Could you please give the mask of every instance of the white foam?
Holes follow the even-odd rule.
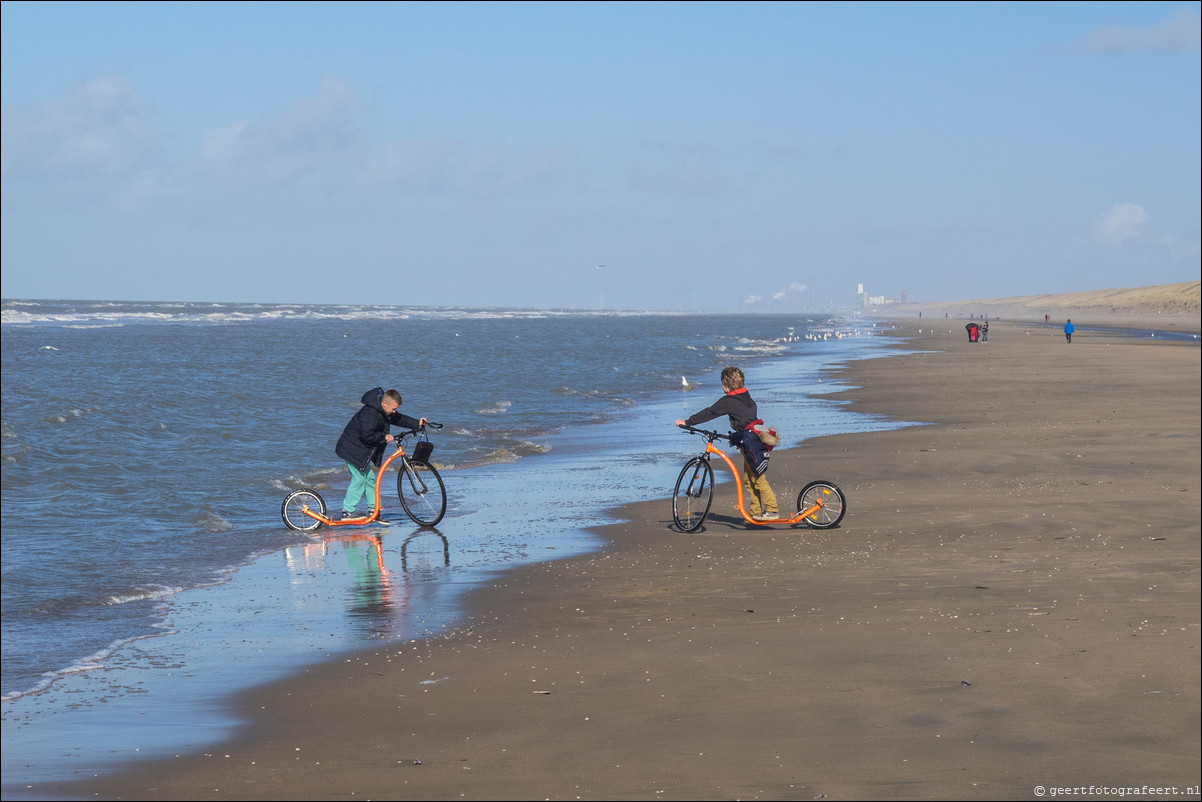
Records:
[[[158,585],[152,585],[143,589],[123,594],[114,594],[103,598],[102,602],[107,605],[115,605],[151,599],[160,599],[173,596],[180,592],[183,588]]]
[[[499,400],[489,405],[473,410],[475,414],[485,414],[492,415],[505,413],[512,406],[512,402],[503,400]]]

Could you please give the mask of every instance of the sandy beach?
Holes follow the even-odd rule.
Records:
[[[855,409],[926,424],[889,431],[822,438],[775,452],[770,479],[784,506],[808,479],[829,479],[844,488],[850,510],[838,529],[750,528],[734,515],[732,486],[720,486],[710,521],[691,536],[673,530],[665,475],[665,500],[621,508],[620,521],[596,530],[607,542],[596,554],[522,568],[474,595],[470,621],[447,637],[379,648],[254,691],[237,701],[249,722],[241,738],[203,755],[184,755],[117,776],[29,790],[45,798],[112,799],[1026,799],[1075,793],[1096,798],[1199,795],[1200,769],[1200,346],[1078,330],[1070,346],[1056,327],[992,321],[989,343],[968,344],[961,320],[900,322],[912,353],[848,364],[841,376],[857,387],[838,395]]]

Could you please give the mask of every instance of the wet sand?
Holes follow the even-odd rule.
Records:
[[[814,440],[774,454],[770,477],[784,506],[810,478],[834,480],[848,495],[849,513],[837,529],[749,528],[733,514],[733,488],[720,486],[710,521],[692,536],[673,531],[668,501],[624,507],[621,522],[597,530],[608,542],[595,554],[516,570],[474,596],[471,621],[445,638],[382,647],[255,691],[238,700],[250,722],[241,739],[203,755],[183,755],[118,776],[29,790],[45,797],[103,799],[909,799],[1037,798],[1037,789],[1107,787],[1100,799],[1170,788],[1198,797],[1200,747],[1200,346],[1078,332],[1069,346],[1057,329],[991,321],[990,343],[968,344],[960,321],[902,322],[918,353],[850,363],[844,374],[858,388],[839,394],[857,410],[931,425]]]

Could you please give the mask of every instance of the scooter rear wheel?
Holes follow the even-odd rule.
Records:
[[[323,525],[321,521],[305,513],[305,508],[324,517],[326,516],[326,507],[323,499],[316,491],[306,488],[290,492],[284,500],[281,507],[281,515],[285,524],[291,529],[298,531],[314,531]]]
[[[806,485],[799,494],[797,501],[798,514],[821,501],[822,506],[804,519],[805,523],[814,528],[822,529],[834,527],[842,520],[846,511],[846,502],[842,491],[833,483],[825,481],[815,481]]]

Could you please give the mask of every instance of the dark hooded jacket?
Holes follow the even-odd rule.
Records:
[[[769,453],[754,432],[748,429],[751,424],[764,422],[757,418],[757,405],[745,388],[740,388],[726,394],[711,406],[689,417],[684,423],[691,427],[727,414],[732,432],[730,444],[741,449],[757,475],[762,474],[768,467]]]
[[[687,426],[695,426],[699,423],[710,421],[723,415],[728,415],[730,428],[735,431],[741,431],[749,424],[757,419],[757,405],[745,388],[740,388],[725,395],[709,407],[689,417],[685,422]]]
[[[336,445],[336,455],[361,471],[366,471],[370,464],[380,466],[386,443],[385,437],[392,425],[412,429],[420,427],[420,421],[397,411],[389,415],[384,412],[381,402],[384,392],[383,388],[377,387],[366,392],[361,399],[362,407],[346,425]]]

